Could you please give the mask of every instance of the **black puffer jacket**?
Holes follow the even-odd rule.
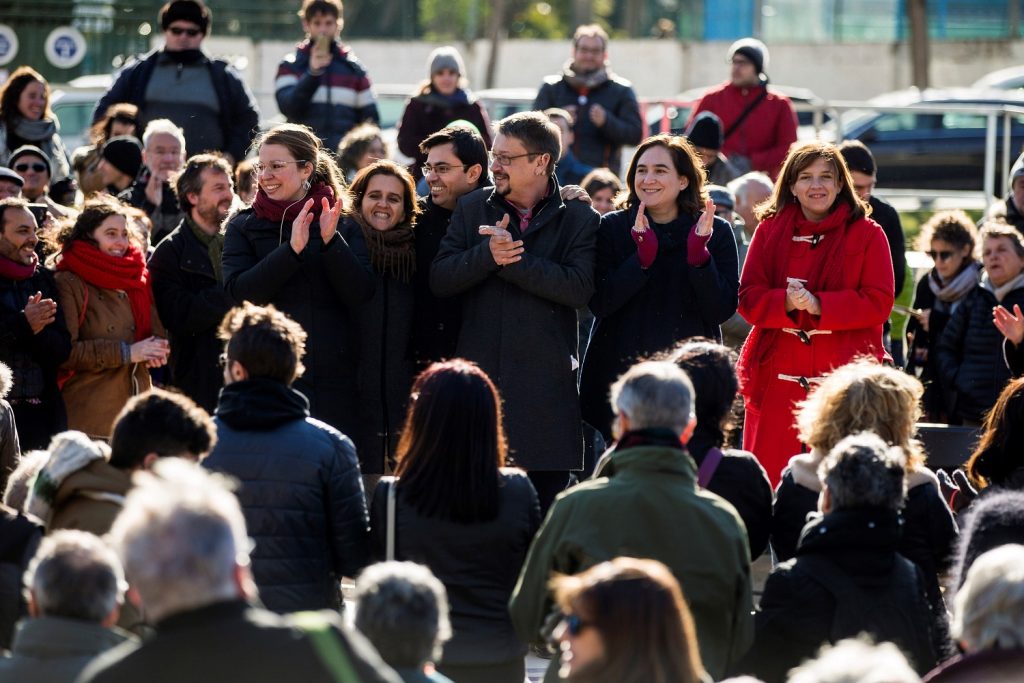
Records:
[[[355,576],[367,562],[368,519],[355,449],[351,441],[327,424],[308,417],[308,403],[302,395],[279,382],[267,379],[253,379],[228,385],[222,390],[215,417],[218,438],[215,448],[203,464],[210,469],[225,472],[242,482],[238,495],[255,548],[252,557],[253,575],[265,606],[279,613],[339,607],[341,576]]]
[[[1024,306],[1024,286],[1011,290],[999,303],[984,279],[982,284],[972,290],[953,314],[940,339],[937,350],[939,368],[945,384],[951,392],[950,416],[953,420],[980,424],[985,414],[994,404],[1010,377],[1010,372],[1003,356],[1003,337],[992,321],[992,309],[999,304],[1012,312],[1014,304]]]

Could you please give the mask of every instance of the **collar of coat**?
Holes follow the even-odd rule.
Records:
[[[652,472],[682,476],[695,483],[697,470],[695,462],[683,445],[662,442],[660,438],[640,445],[627,445],[623,447],[618,444],[604,455],[595,470],[593,478],[617,476],[624,471]]]
[[[566,206],[560,196],[561,188],[553,176],[549,179],[548,194],[539,200],[531,209],[532,213],[528,226],[527,233],[532,234],[548,223]],[[509,229],[515,236],[519,234],[520,213],[518,208],[498,193],[494,188],[486,201],[492,207],[509,215]]]

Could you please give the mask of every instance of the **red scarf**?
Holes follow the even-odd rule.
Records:
[[[38,256],[33,254],[31,265],[26,265],[5,257],[0,257],[0,278],[15,281],[23,281],[33,276],[37,270],[38,264]]]
[[[101,289],[124,290],[128,295],[135,324],[135,340],[138,341],[149,337],[152,333],[151,316],[153,297],[143,252],[136,245],[131,245],[128,252],[121,258],[101,252],[97,245],[83,239],[75,239],[63,247],[56,265],[57,271],[70,271],[89,284]]]
[[[778,213],[758,226],[758,231],[767,229],[762,243],[762,252],[772,255],[768,266],[770,283],[773,288],[786,288],[789,255],[794,236],[823,235],[819,248],[824,252],[807,278],[806,289],[812,293],[840,289],[842,280],[842,264],[845,252],[844,245],[849,226],[854,222],[849,220],[851,208],[845,203],[840,203],[826,218],[819,222],[810,221],[804,215],[799,205],[795,202],[786,206]],[[767,361],[775,346],[775,341],[782,332],[777,329],[764,329],[755,325],[743,346],[736,367],[741,387],[749,381],[752,370]]]
[[[324,183],[320,182],[312,186],[305,196],[301,200],[293,201],[281,201],[270,198],[261,187],[257,188],[255,199],[252,205],[257,217],[277,223],[287,222],[289,229],[308,199],[312,198],[314,202],[311,211],[317,220],[322,212],[322,198],[327,198],[330,204],[334,205],[335,195],[333,189]]]

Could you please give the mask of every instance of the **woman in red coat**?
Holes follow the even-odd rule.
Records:
[[[773,193],[758,213],[761,220],[749,249],[740,282],[738,311],[753,327],[736,366],[746,407],[743,448],[756,454],[775,486],[789,458],[803,450],[794,427],[794,407],[825,374],[858,356],[885,357],[881,330],[894,304],[894,278],[887,240],[880,226],[867,218],[868,207],[855,193],[849,172],[834,145],[813,141],[789,151]]]

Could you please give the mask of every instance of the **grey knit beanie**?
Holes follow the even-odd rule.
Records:
[[[430,54],[430,75],[432,76],[440,71],[444,69],[452,69],[461,76],[465,76],[466,72],[462,57],[456,48],[452,46],[444,46],[436,49]]]

